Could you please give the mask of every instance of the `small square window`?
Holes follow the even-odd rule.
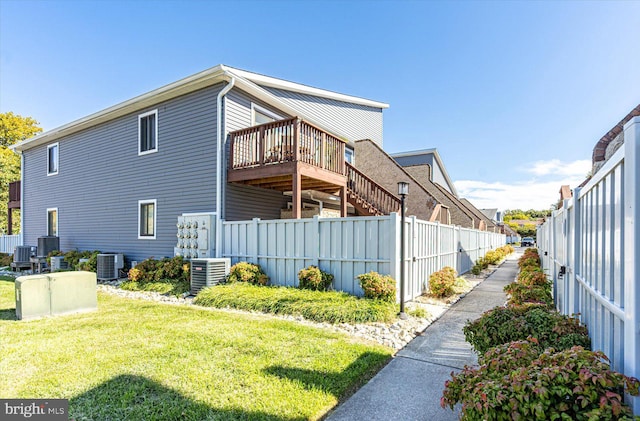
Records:
[[[141,155],[158,151],[158,127],[157,110],[156,110],[139,115],[139,149],[138,153]]]
[[[283,118],[278,115],[264,108],[252,103],[251,109],[252,113],[252,125],[258,125],[272,122],[277,120],[281,120]]]
[[[58,208],[51,208],[47,210],[47,236],[58,236]]]
[[[59,143],[55,143],[47,146],[47,175],[54,175],[58,174],[59,152]]]
[[[142,200],[138,202],[139,227],[138,232],[138,239],[156,239],[156,199],[152,200]]]

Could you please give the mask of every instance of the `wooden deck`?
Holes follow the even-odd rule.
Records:
[[[227,179],[229,183],[236,183],[285,192],[292,191],[293,218],[299,218],[301,214],[301,191],[312,190],[340,196],[341,217],[347,216],[347,202],[351,203],[359,213],[366,215],[383,215],[400,210],[400,200],[348,163],[345,158],[345,141],[313,125],[298,118],[291,118],[240,130],[230,133],[230,155]]]
[[[292,191],[293,205],[293,217],[298,218],[300,214],[301,190],[313,190],[341,196],[341,215],[346,217],[346,194],[347,178],[345,174],[345,142],[315,126],[298,118],[291,118],[240,130],[230,133],[231,140],[229,166],[227,177],[228,182],[243,184],[280,191]]]

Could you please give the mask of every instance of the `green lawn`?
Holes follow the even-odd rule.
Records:
[[[189,420],[236,419],[298,420],[319,418],[383,366],[393,353],[389,348],[360,344],[343,335],[271,318],[126,299],[99,293],[98,312],[29,321],[15,321],[13,282],[0,280],[0,390],[3,398],[70,398],[70,416],[77,419],[122,420],[184,419]]]

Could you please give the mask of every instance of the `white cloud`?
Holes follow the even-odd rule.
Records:
[[[525,168],[525,171],[533,174],[537,176],[544,176],[549,175],[573,177],[581,177],[584,179],[591,168],[592,164],[590,160],[578,160],[571,162],[563,162],[557,159],[554,159],[546,161],[538,161],[533,163],[530,168]]]
[[[454,182],[456,188],[461,198],[466,198],[478,208],[497,208],[501,210],[514,209],[520,209],[524,210],[533,209],[540,210],[549,208],[559,200],[559,190],[562,185],[569,185],[572,189],[582,183],[591,167],[590,161],[582,160],[565,163],[557,160],[540,161],[533,164],[529,172],[537,176],[545,176],[544,181],[536,178],[525,181],[503,182],[488,182],[472,180],[462,180]]]

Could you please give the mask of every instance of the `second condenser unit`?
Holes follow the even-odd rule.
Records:
[[[190,272],[191,276],[191,294],[195,295],[204,287],[216,285],[219,283],[223,282],[229,273],[231,264],[229,258],[205,258],[203,259],[192,259]]]

